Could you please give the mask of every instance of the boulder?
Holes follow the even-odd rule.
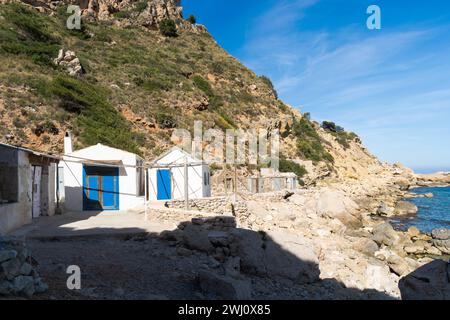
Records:
[[[12,291],[16,294],[22,293],[26,295],[26,296],[30,298],[35,292],[34,282],[34,278],[31,276],[19,276],[14,279],[12,287]]]
[[[407,300],[450,300],[450,264],[442,260],[435,260],[423,266],[401,279],[400,278],[399,287],[402,299]]]
[[[434,246],[444,254],[450,255],[450,229],[436,229],[432,231],[432,239],[433,237],[432,243]]]
[[[233,239],[231,243],[230,242],[231,255],[240,257],[241,261],[241,270],[245,273],[260,275],[266,275],[267,271],[264,263],[265,257],[263,249],[264,243],[263,239],[267,236],[263,233],[257,233],[252,231],[241,229],[234,229],[231,232]]]
[[[382,202],[377,209],[377,215],[388,216],[392,215],[394,213],[394,209],[388,206],[386,203]]]
[[[374,240],[377,244],[381,245],[392,246],[398,241],[399,241],[400,237],[390,224],[387,222],[376,226],[373,230],[373,235],[372,240]]]
[[[396,274],[399,276],[402,276],[407,274],[410,272],[410,268],[407,262],[402,258],[395,254],[391,254],[387,259],[388,264],[390,269]]]
[[[354,243],[353,248],[355,250],[369,256],[374,256],[375,252],[376,252],[380,249],[379,248],[376,242],[370,239],[366,238],[360,238]]]
[[[214,251],[214,247],[209,240],[208,235],[209,231],[202,228],[196,225],[189,224],[183,229],[182,238],[183,243],[190,249],[210,253]]]
[[[391,273],[388,266],[380,262],[373,261],[367,265],[365,276],[365,288],[374,289],[381,292],[385,292],[391,295],[397,296],[398,292],[397,283],[398,278],[396,275]]]
[[[289,279],[299,284],[312,283],[318,280],[320,275],[319,264],[318,258],[311,244],[303,238],[299,236],[282,232],[269,232],[270,237],[266,242],[264,251],[265,255],[264,262],[266,266],[267,272],[270,277],[275,276]]]
[[[8,280],[12,280],[13,279],[20,274],[21,264],[20,260],[16,258],[15,258],[2,263],[1,265],[3,272]]]
[[[18,253],[14,250],[0,250],[0,263],[2,263],[8,260],[10,260],[16,258],[17,254]]]
[[[420,231],[417,227],[411,226],[413,227],[408,228],[407,234],[412,238],[417,237],[420,235]]]
[[[410,202],[404,201],[398,201],[395,208],[395,214],[400,215],[413,215],[417,213],[418,209],[416,205]]]
[[[210,271],[202,270],[198,273],[198,282],[200,287],[204,294],[208,296],[212,296],[212,298],[230,300],[246,300],[251,298],[251,287],[250,282],[245,280],[232,278],[232,277],[223,275],[219,275]]]
[[[356,228],[361,227],[362,225],[361,217],[358,211],[359,207],[355,202],[343,193],[336,190],[326,189],[320,193],[317,203],[316,208],[318,214],[322,216],[334,219],[338,219],[345,225],[349,227]]]

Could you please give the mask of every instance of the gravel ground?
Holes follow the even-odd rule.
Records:
[[[196,274],[200,268],[213,270],[221,266],[214,259],[201,252],[193,251],[191,255],[185,256],[179,253],[172,242],[153,237],[139,237],[131,239],[103,238],[99,239],[89,238],[42,240],[29,240],[27,244],[38,264],[37,270],[49,287],[49,292],[36,296],[32,299],[149,299],[153,300],[180,299],[208,299],[207,293],[202,293],[196,282]],[[376,292],[364,292],[345,288],[335,280],[325,280],[309,285],[296,285],[288,280],[279,280],[248,276],[252,284],[252,298],[260,300],[269,299],[361,299],[386,298]],[[69,290],[65,284],[70,275],[65,272],[69,265],[78,265],[81,270],[81,290]]]

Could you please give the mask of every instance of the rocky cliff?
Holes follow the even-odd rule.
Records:
[[[194,120],[203,120],[204,128],[231,129],[279,129],[282,137],[281,152],[288,169],[292,167],[292,162],[302,165],[308,172],[304,179],[306,183],[313,183],[320,178],[352,181],[390,171],[390,167],[382,164],[364,148],[356,135],[320,125],[279,100],[275,89],[269,79],[252,72],[220,48],[205,28],[183,19],[179,0],[86,0],[82,1],[14,0],[1,0],[0,13],[3,17],[0,29],[0,124],[0,140],[41,150],[62,152],[63,132],[69,129],[74,132],[77,148],[100,142],[139,153],[148,158],[152,158],[171,146],[171,134],[175,128],[192,129]],[[66,10],[68,4],[77,4],[82,8],[83,20],[82,30],[67,30],[64,26],[69,15]],[[159,25],[164,20],[174,21],[176,34],[169,36],[162,34]]]

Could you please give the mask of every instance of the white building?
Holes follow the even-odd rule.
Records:
[[[32,222],[32,219],[43,215],[47,216],[54,215],[58,205],[56,195],[56,169],[59,158],[31,150],[23,148],[0,143],[0,235],[10,232],[24,225]]]
[[[128,210],[144,204],[145,190],[145,172],[143,159],[136,154],[99,144],[72,152],[72,143],[70,133],[67,133],[65,139],[65,154],[60,165],[60,175],[63,176],[64,192],[61,196],[64,200],[64,206],[67,211],[93,211],[116,210]]]
[[[153,161],[148,170],[149,183],[148,187],[149,191],[149,200],[180,200],[185,199],[185,189],[187,186],[189,199],[197,199],[211,196],[210,175],[210,170],[208,165],[200,160],[195,158],[185,151],[178,147],[174,147]],[[185,180],[187,170],[187,184],[185,187]]]
[[[298,178],[296,174],[292,172],[282,172],[276,171],[271,168],[261,168],[260,174],[256,176],[252,176],[248,177],[248,190],[252,193],[261,193],[268,192],[279,191],[283,189],[293,190],[297,189],[298,185]]]

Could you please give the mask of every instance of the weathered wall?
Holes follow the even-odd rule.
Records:
[[[5,234],[26,224],[31,222],[32,219],[31,214],[31,190],[30,171],[31,167],[28,158],[28,154],[22,151],[17,151],[18,175],[17,183],[18,187],[18,202],[0,205],[0,234]],[[15,184],[10,184],[11,188]]]
[[[234,203],[227,197],[212,197],[214,198],[195,199],[189,200],[189,208],[192,210],[199,211],[207,213],[213,213],[222,215],[225,214],[229,214],[242,215],[247,213],[247,207],[245,202],[239,200]],[[185,209],[185,201],[181,200],[166,201],[167,208]]]

